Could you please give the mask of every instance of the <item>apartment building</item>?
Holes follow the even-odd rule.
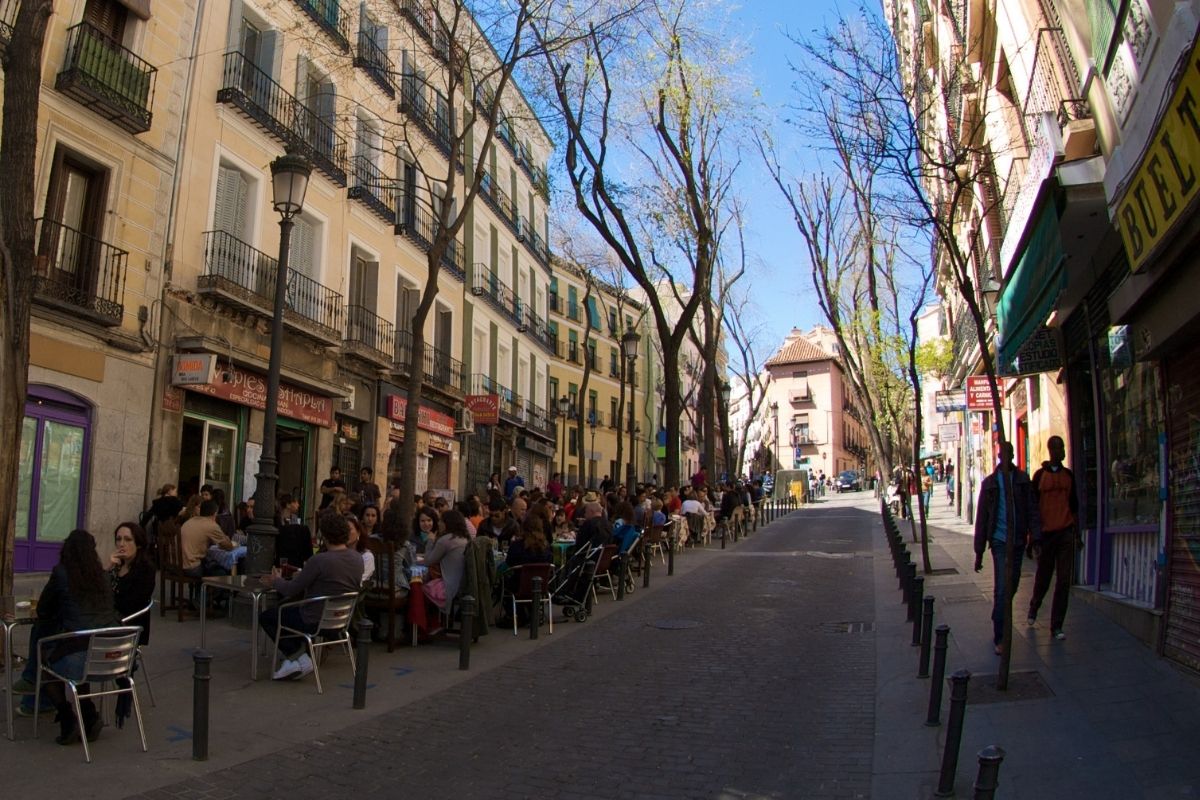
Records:
[[[43,56],[35,181],[35,298],[31,326],[29,384],[21,437],[21,473],[16,514],[15,568],[18,572],[47,570],[57,562],[60,544],[75,527],[107,532],[142,509],[149,453],[147,445],[155,360],[153,319],[164,279],[164,253],[174,189],[187,79],[186,64],[175,59],[190,48],[197,6],[190,2],[165,2],[152,7],[144,0],[86,0],[57,5],[48,27]],[[18,4],[13,0],[0,4],[0,48],[7,47]]]
[[[567,413],[556,415],[559,452],[554,471],[561,472],[567,485],[597,486],[607,477],[619,483],[628,482],[632,474],[641,482],[657,474],[653,452],[656,430],[649,423],[647,377],[653,369],[647,354],[653,350],[643,318],[644,306],[631,298],[626,291],[558,257],[552,263],[549,302],[550,315],[549,328],[554,355],[549,376],[550,396],[557,407],[558,399],[565,398]],[[637,358],[631,365],[625,360],[622,339],[630,329],[638,332]],[[579,439],[576,414],[583,414],[583,439]],[[616,458],[620,439],[621,459]],[[589,375],[584,385],[585,367]]]
[[[1077,478],[1085,545],[1077,567],[1083,597],[1102,606],[1144,641],[1188,666],[1200,667],[1200,619],[1195,599],[1200,573],[1194,556],[1199,528],[1195,498],[1195,410],[1199,404],[1195,304],[1187,301],[1200,275],[1195,259],[1193,220],[1195,131],[1190,99],[1199,88],[1195,62],[1200,3],[1155,4],[1139,0],[1074,4],[1049,0],[1014,2],[888,3],[887,10],[911,84],[946,98],[922,135],[953,143],[969,128],[977,139],[969,156],[984,168],[959,232],[971,244],[976,281],[989,314],[987,347],[996,354],[1004,380],[1004,421],[1025,466],[1037,467],[1049,435],[1063,435]],[[963,411],[969,500],[993,461],[989,412]],[[953,292],[942,287],[957,352],[954,386],[979,371],[980,345]]]

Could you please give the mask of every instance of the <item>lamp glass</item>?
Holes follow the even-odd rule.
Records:
[[[725,382],[721,382],[718,389],[723,403],[728,406],[731,393],[731,387],[729,383]]]
[[[304,156],[290,150],[286,154],[274,160],[271,164],[273,199],[274,210],[288,219],[300,213],[303,207],[307,187],[312,170],[312,166]]]
[[[566,396],[563,396],[558,399],[557,404],[558,410],[561,416],[565,416],[571,411],[571,403],[570,398]]]
[[[640,342],[640,335],[631,327],[626,329],[621,339],[621,346],[624,357],[628,360],[636,360],[638,353],[638,346]]]

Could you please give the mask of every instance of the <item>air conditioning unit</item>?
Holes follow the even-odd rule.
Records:
[[[347,391],[346,395],[342,397],[341,404],[341,408],[344,410],[349,410],[353,408],[355,404],[356,394],[356,387],[352,385],[348,387],[345,387]]]
[[[464,406],[456,411],[455,418],[455,434],[473,433],[475,429],[472,411],[468,408]]]

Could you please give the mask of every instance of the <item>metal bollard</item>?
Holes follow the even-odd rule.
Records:
[[[667,576],[673,576],[674,572],[674,560],[676,541],[674,534],[669,537],[668,544],[668,553]]]
[[[920,633],[922,618],[922,609],[921,602],[924,595],[924,576],[914,575],[910,585],[908,612],[908,619],[913,623],[912,640],[911,645],[917,648],[920,644]]]
[[[911,560],[911,555],[908,560],[904,565],[904,570],[901,579],[902,602],[906,604],[910,603],[911,594],[916,574],[916,566]],[[906,618],[907,621],[911,621],[912,608],[909,606],[910,611]]]
[[[652,554],[644,538],[642,541],[642,550],[643,588],[649,588],[650,584],[650,573],[652,561]]]
[[[470,670],[470,656],[471,640],[473,635],[475,608],[476,601],[472,595],[467,595],[462,598],[461,603],[460,650],[459,670]]]
[[[542,578],[536,577],[532,579],[530,627],[530,640],[537,640],[539,636],[539,631],[541,622],[542,608]]]
[[[935,598],[931,596],[923,597],[922,628],[920,647],[918,678],[927,678],[929,674],[929,668],[933,631],[934,602]]]
[[[721,528],[721,534],[720,538],[721,542],[721,548],[722,550],[726,549],[726,539],[729,532],[730,522],[726,521]]]
[[[352,708],[357,710],[366,709],[366,694],[367,690],[369,655],[373,625],[372,621],[364,616],[358,623],[358,628]]]
[[[990,745],[979,752],[978,757],[979,766],[976,781],[974,785],[974,800],[994,800],[995,792],[998,787],[998,777],[1000,766],[1006,755],[1003,749],[995,745]]]
[[[192,653],[194,667],[193,682],[193,714],[192,759],[198,761],[208,761],[209,717],[209,708],[212,655],[203,650],[197,650]]]
[[[628,570],[628,559],[629,553],[627,552],[619,556],[617,575],[618,580],[617,595],[616,600],[623,601],[625,597],[626,585],[626,581]]]
[[[967,699],[968,685],[971,675],[968,670],[963,669],[955,672],[951,677],[951,701],[947,731],[941,766],[939,781],[935,796],[940,797],[949,797],[953,795]]]
[[[925,725],[931,727],[940,725],[940,709],[944,683],[950,626],[943,624],[936,628],[936,639],[934,647],[934,662],[927,716]]]

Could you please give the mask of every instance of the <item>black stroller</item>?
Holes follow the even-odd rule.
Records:
[[[576,550],[570,555],[566,562],[555,574],[550,584],[550,593],[552,602],[562,608],[566,617],[579,622],[585,621],[590,614],[592,581],[602,550],[601,546]]]

